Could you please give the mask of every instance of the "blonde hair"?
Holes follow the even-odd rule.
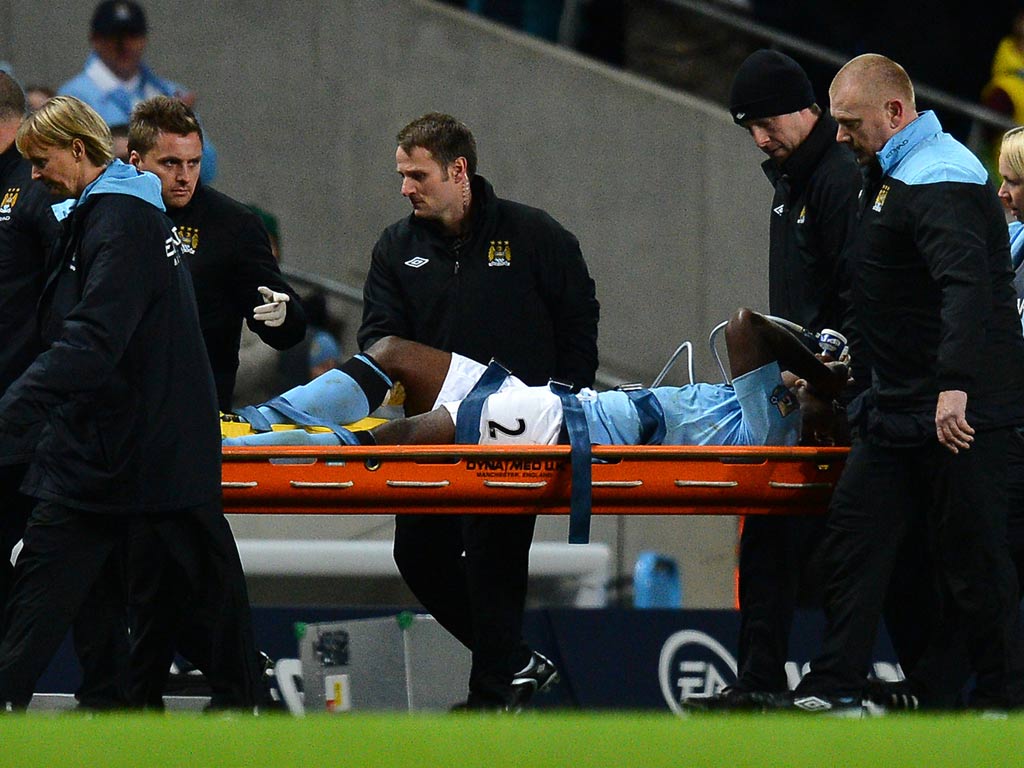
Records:
[[[1003,135],[999,154],[1019,177],[1024,178],[1024,126],[1018,126],[1009,130]]]
[[[114,160],[113,145],[110,129],[100,116],[89,106],[75,97],[67,96],[58,96],[51,99],[41,108],[27,117],[18,129],[15,141],[19,152],[26,157],[32,148],[45,147],[69,148],[76,138],[83,142],[88,159],[96,166],[104,167]]]

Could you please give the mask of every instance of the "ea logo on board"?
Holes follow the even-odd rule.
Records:
[[[711,696],[737,679],[737,661],[724,646],[708,634],[695,630],[682,630],[671,635],[664,643],[659,657],[659,679],[662,693],[670,709],[677,714],[682,714],[681,701],[690,697]]]

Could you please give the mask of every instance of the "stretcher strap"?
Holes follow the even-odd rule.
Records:
[[[640,432],[639,445],[660,445],[663,441],[666,434],[664,411],[660,403],[650,390],[625,391],[636,409],[640,422]]]
[[[592,452],[588,426],[581,403],[572,391],[571,386],[552,380],[549,385],[552,392],[559,396],[562,406],[563,423],[569,436],[572,474],[571,479],[570,512],[568,542],[574,544],[584,544],[589,542],[590,524],[592,500],[592,473],[591,469]]]
[[[486,398],[495,393],[511,373],[499,363],[492,360],[474,386],[459,405],[456,421],[455,440],[457,444],[478,444],[480,440],[480,422],[483,406]]]
[[[259,411],[257,407],[249,405],[235,410],[235,414],[248,422],[253,431],[259,433],[263,433],[272,431],[272,426],[269,420]]]
[[[360,442],[356,439],[351,431],[339,425],[331,424],[324,420],[316,418],[310,414],[295,407],[286,399],[282,396],[277,396],[265,402],[263,406],[274,409],[298,426],[315,426],[327,428],[336,435],[342,445],[360,445]]]

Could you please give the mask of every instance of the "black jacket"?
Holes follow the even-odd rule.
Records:
[[[221,411],[230,411],[238,364],[238,353],[243,319],[266,344],[280,350],[294,346],[304,338],[306,330],[305,315],[297,294],[284,280],[272,252],[268,235],[258,216],[247,207],[218,191],[200,183],[187,206],[167,211],[181,237],[195,288],[201,326],[215,381]],[[252,309],[264,302],[257,288],[262,285],[290,296],[285,322],[275,329],[253,319]]]
[[[58,266],[47,280],[40,303],[41,336],[50,345],[0,399],[0,432],[20,431],[45,420],[43,435],[22,488],[24,493],[83,510],[124,513],[177,510],[217,500],[220,492],[220,442],[214,388],[200,334],[191,282],[169,221],[154,205],[136,196],[99,192],[84,198],[64,222],[57,248]],[[159,186],[153,178],[153,199],[159,200]]]
[[[36,306],[41,293],[49,254],[59,231],[59,226],[50,206],[57,201],[41,183],[31,181],[31,164],[22,159],[14,144],[0,155],[0,341],[0,394],[24,371],[40,351],[36,320]]]
[[[0,395],[21,375],[42,349],[37,322],[37,305],[49,265],[50,255],[60,227],[50,207],[56,200],[42,184],[31,180],[31,164],[22,158],[13,144],[0,155],[0,278]],[[29,462],[38,439],[38,429],[18,437],[0,436],[0,465],[19,464]]]
[[[395,335],[484,362],[495,357],[529,385],[542,385],[551,377],[580,386],[592,386],[597,366],[597,330],[599,311],[595,288],[575,237],[544,211],[498,198],[485,178],[476,175],[472,182],[472,233],[460,244],[444,236],[434,223],[421,221],[411,215],[386,229],[376,244],[364,289],[364,311],[358,341],[362,350],[383,336]]]
[[[761,165],[775,189],[770,218],[769,279],[769,309],[771,314],[782,317],[814,331],[829,328],[847,333],[846,311],[848,276],[845,272],[843,251],[854,223],[857,195],[861,186],[861,177],[853,152],[835,141],[837,125],[831,117],[823,114],[807,137],[781,166],[769,159]]]
[[[1019,423],[1024,413],[1024,342],[1015,305],[1005,215],[981,165],[965,147],[944,132],[932,112],[925,112],[882,147],[879,164],[870,165],[860,207],[854,255],[854,299],[858,324],[871,353],[873,367],[872,400],[882,421],[875,427],[889,439],[900,442],[935,439],[934,417],[939,392],[960,389],[968,394],[967,418],[976,429]],[[914,437],[913,419],[894,418],[899,414],[920,416]]]

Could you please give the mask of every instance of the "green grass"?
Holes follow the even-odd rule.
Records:
[[[299,719],[278,715],[257,718],[174,714],[169,716],[48,714],[0,716],[0,766],[52,766],[139,767],[278,766],[292,768],[365,768],[377,766],[468,768],[498,766],[630,767],[775,766],[938,768],[945,766],[1024,766],[1024,715],[996,721],[975,716],[903,716],[858,720],[810,716],[704,716],[681,719],[668,714],[626,714],[538,713],[509,717],[481,715],[318,715]]]

